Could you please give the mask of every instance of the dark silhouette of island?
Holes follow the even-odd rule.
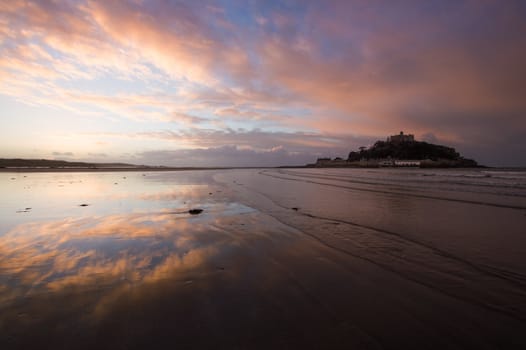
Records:
[[[414,135],[401,133],[388,137],[386,141],[376,141],[374,145],[368,148],[362,147],[357,151],[351,151],[347,159],[337,158],[333,159],[327,158],[319,158],[316,163],[309,166],[318,167],[426,167],[479,167],[478,163],[474,160],[465,158],[458,153],[454,148],[415,140]]]

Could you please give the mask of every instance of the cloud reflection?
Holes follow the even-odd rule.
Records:
[[[220,215],[211,214],[205,218],[191,218],[186,214],[165,213],[161,212],[110,215],[98,217],[72,218],[49,222],[33,222],[19,225],[0,238],[0,277],[7,287],[0,289],[0,300],[4,302],[11,297],[14,290],[21,295],[27,295],[44,292],[56,292],[68,288],[99,288],[105,285],[110,286],[121,283],[132,284],[155,281],[163,278],[170,279],[176,278],[179,272],[195,268],[207,262],[223,247],[232,244],[232,238],[225,235],[224,226],[229,219]]]

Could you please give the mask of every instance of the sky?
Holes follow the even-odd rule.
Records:
[[[0,158],[38,158],[176,166],[265,166],[313,164],[318,157],[346,157],[350,151],[403,131],[421,140],[454,147],[464,156],[490,166],[526,166],[526,1],[502,0],[405,1],[401,0],[289,1],[146,1],[38,1],[0,0]]]

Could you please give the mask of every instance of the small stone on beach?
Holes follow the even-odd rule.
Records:
[[[202,213],[203,211],[203,209],[195,208],[197,209],[191,209],[187,212],[192,215],[196,215]]]

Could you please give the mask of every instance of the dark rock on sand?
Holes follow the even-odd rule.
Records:
[[[203,212],[203,209],[195,208],[196,209],[191,209],[187,212],[192,215],[197,215]]]
[[[85,207],[89,205],[90,204],[86,204],[85,203],[78,205],[81,207]]]

